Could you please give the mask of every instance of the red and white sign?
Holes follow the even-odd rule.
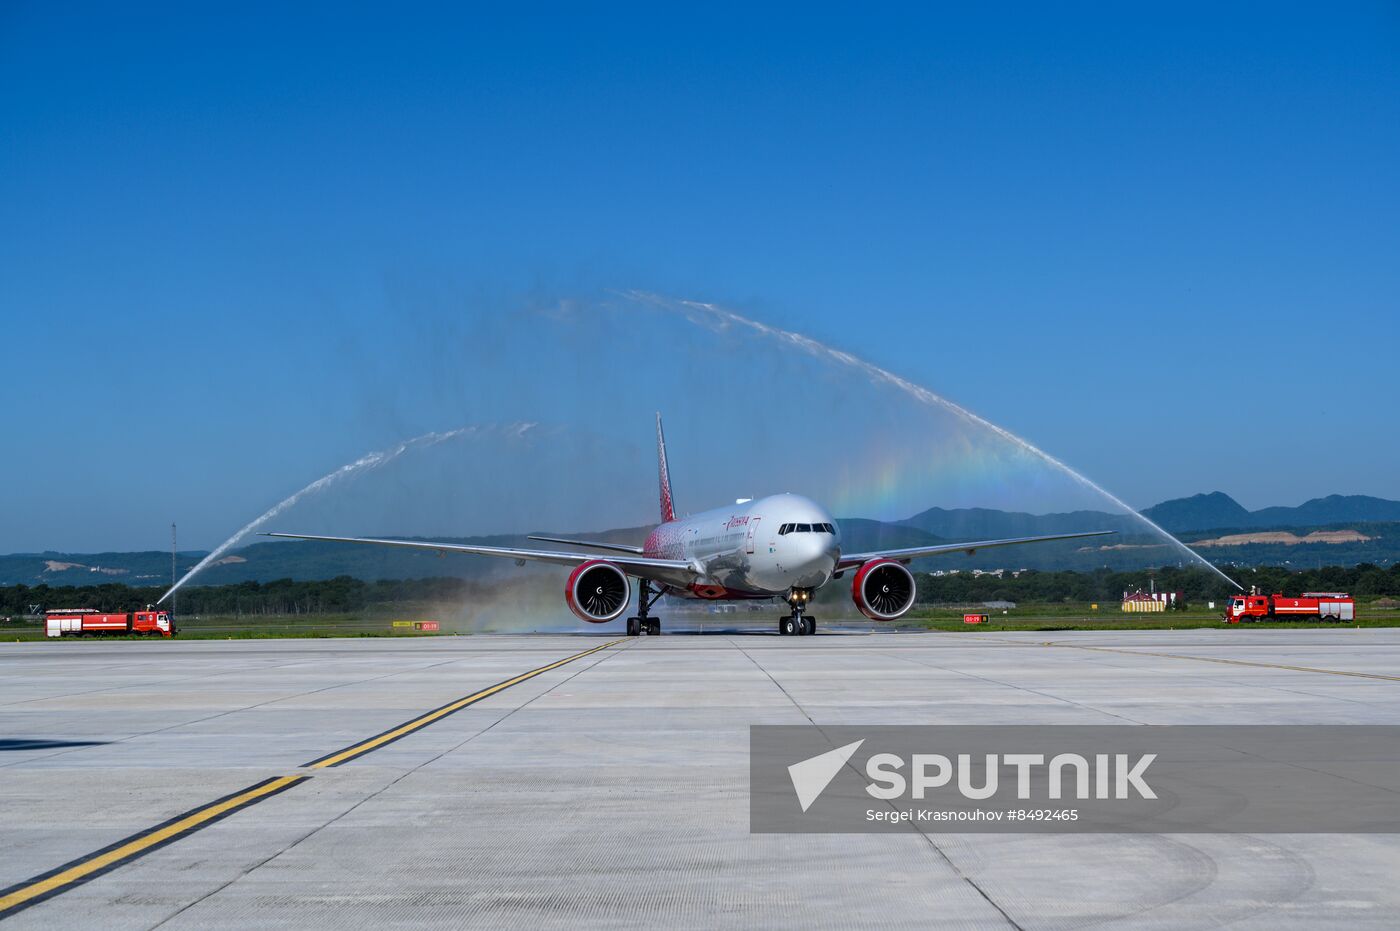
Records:
[[[423,621],[419,622],[415,622],[415,629],[421,631],[439,631],[440,627],[439,622],[435,621]]]

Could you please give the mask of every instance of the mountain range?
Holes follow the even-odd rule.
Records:
[[[1215,492],[1161,502],[1140,512],[1146,517],[1173,534],[1206,531],[1311,528],[1350,523],[1379,523],[1400,522],[1400,501],[1364,496],[1335,495],[1312,499],[1296,507],[1270,507],[1250,512],[1224,492]],[[1037,515],[978,508],[952,509],[933,508],[898,523],[954,539],[1042,534],[1071,531],[1091,524],[1096,528],[1139,533],[1143,525],[1130,515],[1085,511]]]
[[[1245,509],[1227,494],[1218,491],[1164,502],[1143,511],[1144,515],[1170,532],[1235,529],[1261,529],[1285,527],[1314,527],[1356,522],[1377,523],[1400,521],[1400,502],[1363,495],[1335,495],[1312,499],[1297,507],[1270,507],[1251,512]]]
[[[1213,562],[1241,564],[1388,564],[1400,560],[1400,502],[1365,496],[1332,496],[1314,499],[1296,507],[1270,507],[1250,512],[1222,491],[1166,501],[1142,511],[1143,515],[1189,544],[1198,544]],[[947,509],[934,507],[898,522],[841,517],[844,549],[848,552],[946,542],[1108,529],[1121,535],[1094,541],[1070,541],[922,560],[917,568],[1131,569],[1180,561],[1182,555],[1132,516],[1088,510],[1038,515],[981,508]],[[200,574],[197,584],[225,584],[286,578],[315,579],[346,575],[367,579],[455,576],[479,579],[517,570],[509,561],[438,556],[430,553],[314,542],[257,542],[230,553]],[[170,580],[170,553],[153,552],[73,554],[49,552],[0,556],[0,584],[90,585],[111,582],[140,586],[164,586]],[[552,534],[639,544],[649,528],[635,527],[590,534]],[[532,546],[522,534],[443,539],[443,541],[501,546]],[[178,553],[178,572],[183,573],[204,557],[203,551]],[[1319,528],[1344,529],[1350,533],[1308,533]]]

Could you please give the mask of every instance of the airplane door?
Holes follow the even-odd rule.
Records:
[[[755,537],[761,518],[754,517],[750,519],[748,526],[746,540],[746,554],[753,554],[755,551]]]

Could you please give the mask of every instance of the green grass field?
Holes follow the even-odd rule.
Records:
[[[1361,604],[1357,606],[1358,619],[1354,622],[1286,621],[1226,625],[1221,619],[1221,610],[1191,607],[1184,611],[1170,611],[1159,613],[1124,613],[1117,603],[1101,604],[1097,612],[1085,604],[1024,604],[1004,612],[1000,609],[970,608],[966,612],[988,614],[989,623],[976,625],[965,624],[963,608],[918,607],[900,621],[906,626],[950,631],[1003,630],[1055,631],[1062,630],[1141,630],[1205,628],[1246,629],[1377,627],[1400,626],[1400,609]]]
[[[1155,614],[1124,614],[1116,604],[1102,605],[1096,612],[1083,604],[1024,604],[1008,610],[958,607],[920,606],[891,626],[946,631],[1018,631],[1135,630],[1218,628],[1226,630],[1370,627],[1400,627],[1400,607],[1358,604],[1358,620],[1348,623],[1295,621],[1225,625],[1217,612],[1201,608]],[[378,614],[180,617],[178,639],[231,639],[359,637],[423,637],[467,633],[444,624],[441,633],[392,626],[393,619],[418,619],[434,616],[406,608],[393,615]],[[770,627],[768,614],[741,614],[716,617],[677,618],[677,623],[688,627],[697,620],[709,626]],[[45,640],[40,622],[16,619],[0,625],[0,642]],[[868,623],[862,617],[818,611],[821,624]],[[111,639],[148,641],[158,639],[141,635],[64,638],[69,642]],[[963,623],[964,611],[988,614],[990,623],[975,625]]]
[[[319,615],[178,617],[178,640],[205,639],[211,640],[238,639],[352,637],[429,637],[458,631],[431,632],[392,626],[395,619],[420,619],[412,613],[403,613],[392,617],[366,617],[362,615]],[[42,623],[27,621],[0,624],[0,642],[45,640]],[[61,638],[68,641],[121,640],[153,641],[165,638],[143,635],[95,636]]]

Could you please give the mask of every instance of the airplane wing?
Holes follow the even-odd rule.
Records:
[[[572,567],[596,559],[606,560],[616,565],[628,574],[645,578],[672,577],[681,572],[692,581],[698,576],[688,561],[651,558],[638,555],[617,556],[610,553],[587,553],[538,550],[510,547],[500,547],[375,538],[361,538],[294,534],[270,532],[261,535],[273,537],[314,541],[368,544],[434,551],[440,554],[451,552],[513,559],[519,563],[527,560],[544,562]]]
[[[545,542],[560,543],[575,546],[592,548],[640,555],[645,552],[644,548],[639,546],[591,541],[584,541],[541,535],[529,535],[527,539]]]
[[[1075,533],[952,543],[843,555],[837,566],[837,571],[853,568],[875,559],[891,559],[904,562],[917,558],[940,554],[962,552],[970,555],[981,549],[1020,544],[1084,538],[1114,534],[1114,530]]]

